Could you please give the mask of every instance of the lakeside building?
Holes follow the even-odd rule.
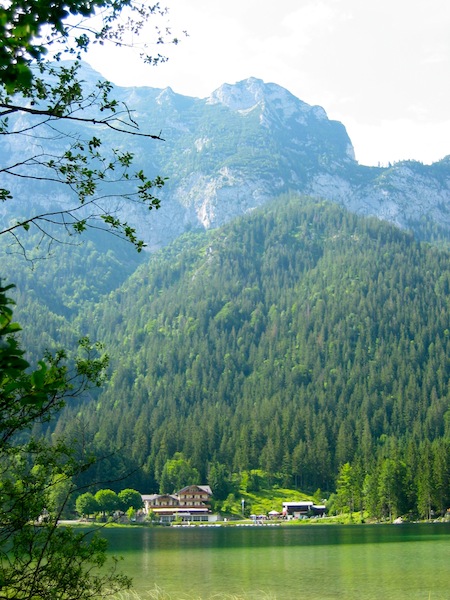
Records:
[[[210,504],[212,493],[210,486],[204,485],[191,485],[186,487],[174,494],[160,494],[142,495],[142,499],[144,506],[144,513],[148,515],[151,512],[158,516],[162,523],[170,523],[176,519],[180,519],[184,522],[214,522],[219,519],[218,515],[212,514]]]
[[[324,516],[326,509],[325,505],[316,505],[311,501],[294,501],[290,502],[282,502],[283,509],[282,513],[284,517],[288,519],[293,518],[303,518],[312,514],[314,516]]]

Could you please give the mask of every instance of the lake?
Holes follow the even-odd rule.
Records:
[[[157,586],[172,596],[174,600],[182,598],[208,599],[217,594],[237,595],[246,599],[295,600],[302,598],[309,600],[345,599],[352,600],[450,600],[450,524],[435,524],[365,525],[342,526],[330,525],[263,527],[120,528],[103,530],[112,554],[122,556],[121,570],[133,578],[135,588],[141,595]]]

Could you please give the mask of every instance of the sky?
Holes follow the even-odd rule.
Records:
[[[87,61],[105,77],[117,85],[130,86],[171,87],[175,93],[202,98],[207,97],[223,83],[232,84],[252,76],[280,85],[308,104],[322,106],[330,119],[341,121],[345,126],[355,149],[356,158],[360,164],[385,166],[396,161],[411,159],[429,164],[450,154],[450,0],[167,0],[160,3],[169,8],[169,24],[174,32],[181,32],[179,45],[149,48],[156,52],[161,50],[169,56],[169,62],[153,67],[142,64],[136,52],[121,49],[105,48],[90,52]],[[152,40],[153,25],[145,34],[145,39]],[[182,36],[185,29],[189,37]]]

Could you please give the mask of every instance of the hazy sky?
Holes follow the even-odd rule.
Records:
[[[403,159],[415,159],[430,163],[450,154],[450,0],[166,0],[170,11],[170,21],[175,31],[187,30],[189,34],[179,46],[163,50],[169,53],[170,61],[155,68],[140,65],[137,58],[123,50],[110,49],[90,56],[89,62],[107,78],[119,85],[143,85],[160,88],[170,86],[176,93],[204,98],[223,83],[234,83],[251,76],[281,85],[305,102],[322,106],[330,118],[341,121],[346,127],[355,148],[356,156],[361,164],[376,165]]]

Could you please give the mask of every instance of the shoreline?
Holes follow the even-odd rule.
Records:
[[[233,521],[209,523],[179,523],[167,525],[148,523],[120,523],[116,522],[102,523],[93,521],[71,520],[59,520],[58,525],[62,526],[81,527],[91,527],[100,529],[104,528],[147,529],[155,529],[162,530],[198,528],[212,529],[217,528],[249,527],[257,529],[262,528],[266,528],[283,527],[287,528],[294,527],[328,526],[337,525],[344,526],[397,525],[395,526],[418,524],[428,524],[432,525],[441,524],[450,524],[450,520],[444,518],[432,520],[398,521],[369,521],[365,520],[359,521],[352,521],[331,517],[324,517],[319,519],[308,519],[259,523],[248,520]]]

